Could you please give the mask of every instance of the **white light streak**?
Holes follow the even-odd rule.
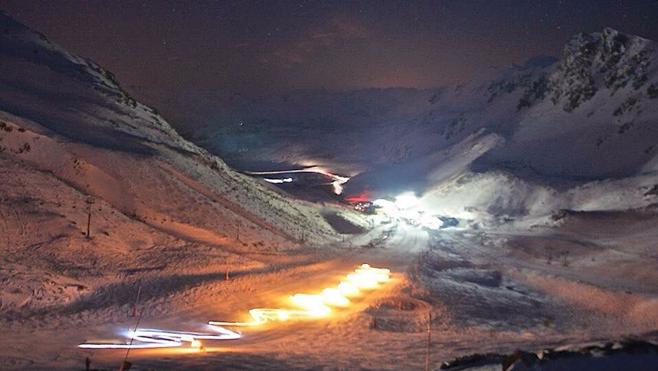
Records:
[[[155,329],[140,329],[127,331],[126,337],[133,340],[130,342],[86,342],[79,345],[78,348],[89,349],[142,349],[161,348],[180,347],[187,343],[194,347],[200,347],[200,340],[232,340],[239,339],[242,335],[238,332],[217,326],[208,325],[210,329],[216,331],[212,333],[185,332],[175,331],[170,331]]]
[[[332,185],[334,193],[338,195],[342,194],[343,190],[343,185],[350,180],[350,177],[341,176],[330,172],[322,167],[313,166],[308,168],[287,170],[271,171],[263,171],[245,172],[246,174],[258,176],[269,175],[275,175],[297,173],[315,173],[324,175],[332,179],[331,185]],[[284,182],[279,179],[265,178],[263,179],[269,182],[277,184],[292,182],[292,178],[285,178]],[[290,179],[290,181],[286,180]]]
[[[278,184],[289,183],[293,182],[293,179],[289,177],[287,178],[280,178],[282,179],[274,178],[264,178],[262,179],[269,183]]]

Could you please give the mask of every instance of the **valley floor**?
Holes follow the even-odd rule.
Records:
[[[256,250],[243,254],[251,261],[260,261],[260,266],[236,267],[226,281],[224,265],[212,271],[212,261],[203,270],[188,268],[166,274],[148,271],[131,273],[130,284],[104,287],[104,301],[93,293],[67,305],[56,306],[45,311],[6,315],[0,322],[0,363],[7,369],[83,369],[86,356],[90,358],[94,369],[117,369],[126,354],[125,350],[78,350],[77,344],[87,339],[121,338],[121,331],[134,326],[136,319],[131,316],[136,284],[143,287],[137,311],[143,310],[140,327],[203,332],[207,320],[242,320],[249,308],[278,305],[289,294],[314,291],[335,284],[341,276],[363,262],[392,269],[394,280],[356,301],[354,305],[319,321],[299,321],[245,329],[241,340],[205,343],[205,351],[182,348],[154,350],[131,350],[128,358],[134,369],[293,369],[323,368],[422,369],[425,363],[428,321],[431,313],[431,366],[437,369],[442,361],[468,354],[492,352],[510,353],[519,348],[532,351],[554,346],[634,336],[658,340],[658,263],[656,215],[631,213],[599,214],[569,214],[559,227],[535,227],[523,231],[501,228],[496,231],[446,230],[431,232],[401,222],[379,225],[370,232],[330,247],[258,254]]]

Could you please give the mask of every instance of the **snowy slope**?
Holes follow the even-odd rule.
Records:
[[[428,201],[444,212],[446,204],[460,208],[451,212],[459,214],[474,212],[501,216],[547,215],[562,209],[589,211],[641,208],[658,202],[652,190],[658,182],[655,165],[658,128],[654,124],[658,119],[658,101],[654,91],[658,80],[656,44],[646,39],[624,35],[610,28],[600,33],[576,35],[565,47],[559,61],[551,67],[512,79],[506,78],[490,85],[487,90],[491,92],[489,109],[495,109],[497,100],[504,101],[506,108],[516,102],[516,111],[507,119],[513,124],[492,129],[505,137],[505,144],[494,148],[475,161],[470,168],[477,174],[467,173],[455,183],[436,185],[437,192],[430,192]]]
[[[0,14],[0,197],[0,251],[1,311],[35,308],[71,300],[93,288],[99,282],[109,283],[124,271],[187,269],[205,270],[220,269],[236,261],[236,253],[246,251],[267,253],[294,248],[304,243],[319,244],[334,241],[338,236],[313,205],[292,200],[268,185],[233,171],[220,159],[182,138],[157,111],[138,102],[123,91],[110,72],[89,60],[72,55],[4,14]],[[91,239],[85,238],[88,209],[92,214]],[[240,264],[251,265],[248,259]]]

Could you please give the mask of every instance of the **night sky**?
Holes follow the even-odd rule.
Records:
[[[535,55],[558,55],[561,46],[575,33],[596,31],[608,26],[627,32],[658,40],[658,0],[622,1],[594,0],[580,1],[485,0],[407,1],[290,1],[58,1],[0,0],[0,8],[26,24],[44,33],[53,41],[78,54],[92,58],[115,73],[123,84],[137,91],[141,87],[166,91],[172,89],[204,89],[248,93],[302,89],[344,89],[368,87],[431,87],[460,82],[491,67],[522,62]]]

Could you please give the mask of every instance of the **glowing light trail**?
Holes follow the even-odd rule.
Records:
[[[350,180],[350,178],[332,173],[323,168],[316,166],[306,167],[308,168],[290,170],[270,171],[245,171],[246,174],[258,176],[267,175],[289,174],[294,173],[315,173],[324,175],[332,179],[331,183],[335,194],[340,195],[343,190],[343,185]],[[277,179],[265,178],[264,180],[269,182],[278,184],[292,182],[292,178]]]
[[[140,329],[128,331],[126,335],[132,342],[101,341],[95,342],[86,342],[79,345],[80,348],[89,349],[138,349],[180,347],[186,344],[194,348],[201,348],[201,340],[235,340],[241,338],[241,333],[224,327],[238,327],[255,326],[270,322],[278,322],[299,319],[309,319],[325,317],[332,312],[332,307],[344,308],[350,305],[349,297],[357,296],[363,291],[377,288],[380,283],[384,283],[390,279],[390,270],[383,268],[375,268],[363,263],[336,286],[322,290],[320,294],[295,294],[289,298],[295,309],[269,308],[255,308],[248,311],[253,320],[246,322],[234,322],[210,321],[208,324],[213,333],[166,331],[155,329]]]
[[[253,321],[243,322],[209,321],[209,325],[224,326],[254,326],[273,321],[286,321],[292,319],[316,318],[326,316],[331,313],[331,307],[347,307],[350,303],[349,297],[357,296],[364,290],[371,290],[377,288],[380,283],[384,283],[390,279],[390,270],[383,268],[374,268],[367,264],[363,264],[351,273],[334,288],[326,288],[319,294],[296,294],[290,297],[292,304],[298,309],[264,308],[256,308],[248,311]]]
[[[288,177],[289,178],[284,178],[280,179],[276,178],[271,179],[269,178],[264,178],[262,179],[269,183],[278,184],[289,183],[293,182],[293,179]]]

